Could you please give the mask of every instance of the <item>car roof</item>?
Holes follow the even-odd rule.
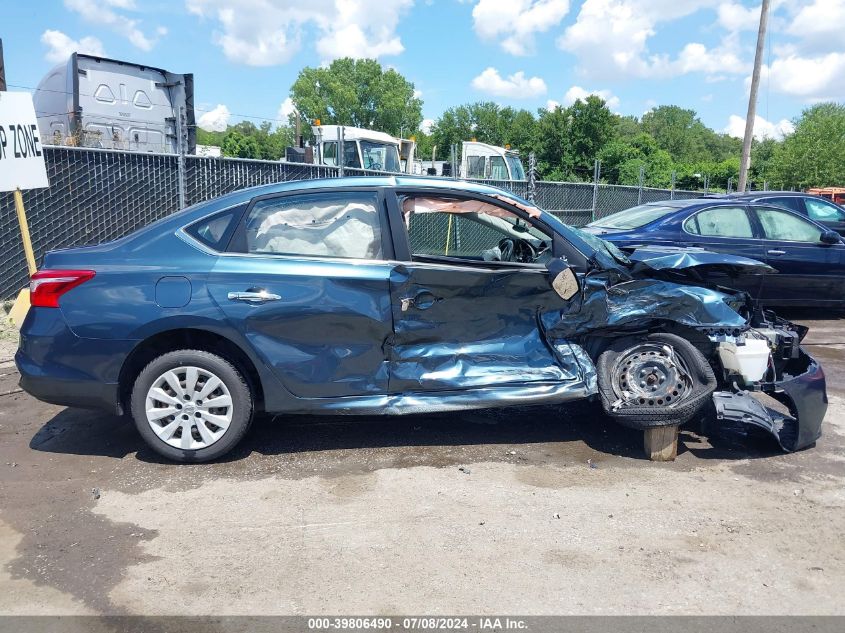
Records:
[[[725,197],[737,199],[756,199],[770,197],[817,197],[805,192],[787,191],[751,191],[747,192],[726,194]]]
[[[680,199],[657,201],[646,203],[636,206],[654,206],[671,207],[679,209],[683,209],[695,206],[728,206],[734,202],[730,199],[725,197],[711,197],[703,196],[698,198]]]

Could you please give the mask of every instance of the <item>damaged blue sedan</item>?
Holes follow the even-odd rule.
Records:
[[[817,440],[827,405],[824,372],[799,344],[807,330],[759,309],[744,292],[709,285],[707,272],[726,276],[771,270],[756,260],[698,250],[640,249],[628,256],[598,237],[573,228],[508,192],[477,184],[420,178],[376,177],[280,183],[237,192],[191,207],[111,243],[49,252],[31,282],[31,308],[22,326],[16,361],[24,390],[43,401],[129,414],[144,440],[159,454],[184,463],[212,460],[233,449],[258,413],[398,414],[556,403],[594,397],[618,423],[646,431],[646,452],[654,459],[671,459],[678,426],[701,416],[763,427],[788,451],[806,448]]]

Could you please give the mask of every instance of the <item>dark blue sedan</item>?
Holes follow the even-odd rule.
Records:
[[[746,290],[767,306],[818,306],[841,307],[845,304],[845,244],[837,232],[788,209],[768,204],[728,198],[702,199],[666,201],[641,205],[598,219],[587,226],[586,231],[598,235],[624,249],[631,249],[645,245],[672,245],[686,248],[698,247],[717,252],[739,255],[764,262],[776,270],[777,274],[743,274],[730,279],[710,277],[713,281]]]
[[[743,272],[767,267],[745,257],[651,249],[626,256],[609,243],[568,226],[524,200],[496,188],[444,180],[382,177],[282,183],[241,191],[189,208],[112,243],[48,253],[30,285],[31,307],[23,324],[16,360],[24,390],[47,402],[130,414],[143,440],[163,456],[180,461],[205,461],[227,453],[244,436],[255,413],[397,414],[564,402],[580,398],[599,398],[607,414],[622,424],[645,430],[647,452],[653,459],[672,459],[679,425],[711,409],[719,419],[744,422],[767,429],[786,451],[808,447],[818,438],[827,403],[823,370],[798,344],[807,330],[754,308],[744,293],[712,287],[700,280],[707,271]],[[765,408],[749,391],[768,393],[785,404],[790,414]]]

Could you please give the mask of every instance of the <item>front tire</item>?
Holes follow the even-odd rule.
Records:
[[[608,415],[621,424],[629,427],[643,430],[654,427],[683,425],[697,415],[708,402],[717,384],[712,368],[699,350],[689,341],[676,335],[667,333],[653,333],[643,337],[626,337],[613,342],[600,356],[597,363],[598,383],[603,408]]]
[[[240,441],[249,428],[253,414],[253,396],[242,374],[227,360],[209,352],[198,350],[178,350],[161,355],[149,363],[136,378],[131,395],[131,414],[137,429],[147,444],[160,455],[179,462],[205,462],[226,454]]]

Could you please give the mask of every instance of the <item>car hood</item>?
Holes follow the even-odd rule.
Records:
[[[749,274],[761,274],[777,272],[773,268],[762,262],[737,255],[718,253],[699,248],[689,248],[654,246],[637,247],[627,255],[634,265],[631,272],[659,271],[669,269],[677,271],[720,272],[730,275]]]

